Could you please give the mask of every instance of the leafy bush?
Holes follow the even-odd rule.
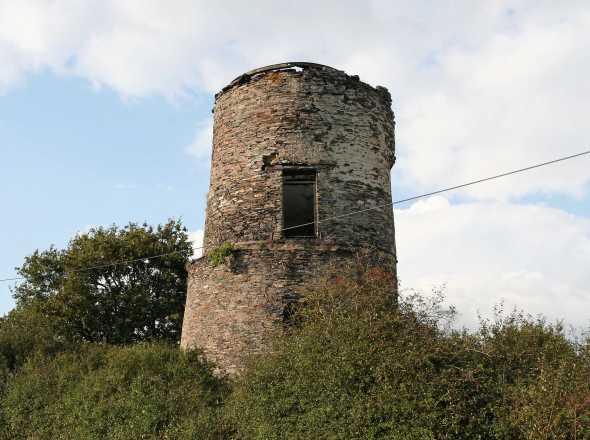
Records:
[[[301,438],[330,439],[571,439],[590,438],[588,418],[589,361],[585,351],[565,337],[561,327],[516,314],[483,323],[477,334],[448,330],[447,322],[454,312],[442,309],[440,300],[429,302],[418,296],[405,297],[396,305],[387,281],[375,270],[352,276],[329,276],[305,294],[300,308],[295,312],[298,325],[283,336],[277,336],[272,353],[253,360],[246,373],[238,382],[227,410],[241,439],[290,439]],[[550,399],[552,410],[542,399]]]
[[[45,306],[48,299],[39,295],[24,302],[0,322],[0,394],[0,438],[13,439],[270,439],[447,439],[570,440],[590,439],[590,338],[567,339],[562,326],[518,313],[505,314],[499,309],[495,320],[482,321],[477,332],[451,330],[455,310],[442,308],[442,296],[403,295],[398,299],[391,290],[391,274],[380,269],[360,266],[334,274],[328,271],[315,283],[307,286],[299,303],[291,310],[290,325],[277,330],[271,351],[252,358],[244,374],[231,383],[212,375],[212,367],[196,352],[182,352],[175,346],[140,343],[121,347],[94,343],[73,344],[59,335]]]
[[[12,373],[22,365],[28,357],[36,353],[45,356],[50,356],[61,351],[71,345],[59,336],[55,328],[55,323],[51,318],[44,314],[42,309],[36,301],[25,307],[18,307],[9,312],[6,316],[0,317],[0,361],[7,374]]]
[[[161,438],[180,439],[187,438],[210,439],[224,438],[223,427],[219,421],[218,410],[229,390],[223,381],[212,375],[210,366],[203,361],[197,352],[183,353],[173,346],[140,344],[130,347],[112,347],[88,343],[76,353],[61,354],[51,360],[40,358],[31,359],[19,374],[9,384],[2,404],[11,439],[120,439]]]

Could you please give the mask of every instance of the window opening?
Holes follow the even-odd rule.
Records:
[[[304,225],[283,231],[286,238],[311,237],[315,237],[316,233],[316,174],[315,170],[284,170],[283,175],[283,204],[284,228],[290,228],[294,226]]]

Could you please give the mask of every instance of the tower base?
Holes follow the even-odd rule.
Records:
[[[318,278],[324,270],[354,263],[361,253],[375,265],[392,272],[392,292],[395,288],[395,258],[389,253],[372,249],[360,249],[308,239],[304,240],[242,242],[234,245],[230,255],[220,264],[215,265],[205,256],[187,265],[188,275],[187,301],[184,316],[181,345],[183,349],[199,348],[203,350],[207,358],[215,363],[220,371],[232,375],[238,373],[243,367],[248,356],[263,352],[268,349],[268,336],[275,330],[288,323],[290,307],[300,296],[301,291],[305,284]]]

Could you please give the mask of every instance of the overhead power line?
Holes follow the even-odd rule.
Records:
[[[380,209],[407,202],[451,191],[520,173],[576,158],[590,154],[590,150],[579,153],[536,164],[518,169],[509,171],[457,185],[410,197],[394,201],[389,203],[362,209],[335,216],[327,217],[316,222],[310,222],[284,228],[280,229],[283,231],[326,222],[337,219],[347,217],[361,213]],[[178,253],[174,251],[172,252],[140,258],[130,260],[126,260],[89,267],[71,270],[70,273],[82,272],[91,270],[143,261],[147,261]],[[0,279],[0,282],[18,281],[25,279],[23,277],[8,278]],[[203,249],[203,246],[192,249],[196,250]]]
[[[461,184],[418,195],[384,204],[347,213],[318,220],[317,223],[321,223],[369,211],[376,210],[426,197],[443,193],[477,184],[496,179],[527,171],[549,165],[590,154],[590,150],[568,156],[563,157],[546,162],[541,163],[487,177]],[[315,222],[310,222],[303,224],[282,229],[282,231],[315,224]]]
[[[171,255],[176,254],[180,251],[173,251],[171,252],[140,258],[125,260],[105,264],[82,268],[78,269],[68,270],[68,273],[75,273],[82,272],[109,267],[126,264],[137,262],[145,262],[150,260],[159,258]],[[0,282],[12,281],[16,281],[24,279],[24,277],[15,277],[13,278],[0,279]],[[195,250],[203,249],[202,245],[201,247],[192,248]]]

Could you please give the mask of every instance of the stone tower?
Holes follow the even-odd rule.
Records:
[[[350,213],[391,203],[390,171],[394,163],[394,119],[389,91],[382,87],[375,88],[334,68],[318,64],[293,62],[259,68],[238,77],[216,95],[214,110],[213,148],[204,240],[204,256],[188,266],[189,280],[181,343],[182,348],[199,347],[226,372],[233,373],[240,368],[245,355],[264,350],[266,331],[284,320],[290,303],[297,298],[297,290],[322,264],[347,262],[360,252],[375,256],[383,267],[395,276],[396,266],[393,210],[389,207],[343,216]],[[225,243],[232,243],[231,256],[221,264],[214,264],[208,256]]]

